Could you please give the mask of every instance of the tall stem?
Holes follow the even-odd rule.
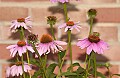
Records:
[[[90,28],[89,35],[92,34],[92,33],[93,21],[94,18],[91,17],[90,20]]]
[[[68,45],[70,53],[70,59],[72,71],[73,71],[72,58],[72,52],[71,39],[71,30],[68,30]]]
[[[54,30],[52,22],[51,22],[50,26],[51,28],[51,32],[54,39],[55,40],[56,40],[54,32]],[[58,57],[58,62],[60,74],[62,71],[62,69],[60,69],[60,65],[61,61],[59,53],[58,55],[57,53]]]
[[[52,37],[53,35],[54,40],[56,40],[54,32],[53,24],[51,23],[50,25],[51,29]]]
[[[87,78],[89,69],[90,67],[90,59],[91,61],[90,57],[92,56],[88,57],[90,56],[86,54],[86,60],[85,58],[86,68],[85,66],[86,70],[86,73],[85,78]],[[90,26],[89,35],[92,34],[93,21],[94,18],[90,17]],[[87,60],[88,60],[88,61],[87,62]],[[96,62],[95,61],[95,63],[96,63]],[[96,72],[95,73],[96,75]]]
[[[94,52],[91,53],[93,53],[94,61],[94,78],[97,78],[97,72],[96,74],[97,69],[96,64],[96,56]]]
[[[69,20],[67,13],[67,4],[65,2],[63,5],[65,17],[65,21],[68,22]]]
[[[20,34],[20,40],[24,40],[24,32],[23,27],[21,27]],[[24,78],[25,78],[24,66],[24,62],[23,55],[21,56],[22,66],[23,74]]]
[[[68,30],[68,46],[70,53],[70,58],[72,71],[73,71],[72,60],[72,52],[71,39],[71,32],[72,31]],[[65,20],[67,23],[69,20],[67,13],[67,4],[65,2],[63,5],[64,8]]]
[[[38,52],[38,50],[36,48],[34,43],[32,43],[32,47],[34,48],[35,52],[39,58],[41,67],[43,68],[43,70],[45,78],[48,78],[46,74],[46,71],[42,62],[42,59]]]
[[[23,76],[25,78],[24,66],[24,62],[23,55],[21,56],[22,64]]]
[[[26,54],[27,56],[27,61],[29,65],[30,63],[29,54],[27,50]]]

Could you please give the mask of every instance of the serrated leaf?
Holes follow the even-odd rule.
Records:
[[[57,65],[58,64],[53,63],[52,65],[51,63],[47,69],[47,72],[46,73],[48,77],[49,78],[50,78],[50,76],[54,71],[54,70]]]
[[[72,67],[79,66],[81,65],[78,63],[74,63],[73,62],[72,66],[69,67],[68,67],[67,71],[69,71],[73,68],[71,67],[74,66]]]

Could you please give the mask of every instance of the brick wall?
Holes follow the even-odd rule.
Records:
[[[77,2],[73,0],[71,0],[70,6],[71,5],[72,7],[68,6],[69,14],[68,15],[70,16],[71,20],[78,21],[80,21],[82,27],[81,32],[72,31],[73,41],[73,57],[74,61],[77,61],[82,62],[84,59],[84,50],[79,49],[75,44],[76,44],[76,40],[79,38],[83,38],[87,37],[89,28],[89,26],[86,21],[87,20],[87,16],[86,13],[90,8],[94,8],[96,9],[98,13],[96,18],[98,23],[93,27],[94,31],[97,31],[101,33],[101,38],[109,43],[110,47],[110,49],[106,51],[105,52],[103,55],[97,55],[97,58],[98,62],[109,62],[112,64],[111,71],[112,69],[112,73],[120,73],[120,49],[119,51],[120,45],[120,0],[80,0],[80,2]],[[58,18],[58,22],[55,27],[56,31],[56,35],[58,39],[63,40],[65,41],[66,33],[63,32],[63,30],[58,30],[57,27],[59,24],[64,22],[64,17],[62,11],[62,7],[60,7],[58,3],[53,4],[47,0],[0,0],[0,78],[5,78],[5,69],[8,65],[9,63],[7,60],[11,59],[9,51],[5,49],[9,44],[15,44],[18,38],[18,34],[16,33],[11,33],[9,28],[11,23],[11,20],[18,19],[16,18],[31,16],[34,23],[33,24],[32,32],[33,32],[39,35],[40,36],[44,33],[49,33],[49,25],[46,24],[46,17],[50,15],[54,15]],[[107,70],[105,69],[99,69],[99,70],[104,72]],[[69,59],[67,63],[68,65],[69,63]]]

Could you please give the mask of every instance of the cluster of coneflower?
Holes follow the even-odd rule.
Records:
[[[38,36],[38,35],[33,34],[30,30],[31,26],[32,27],[31,23],[30,16],[25,18],[19,18],[16,20],[12,21],[12,24],[10,28],[12,32],[20,32],[20,39],[16,44],[8,46],[7,49],[11,50],[10,51],[10,56],[12,57],[16,57],[16,63],[14,63],[10,68],[9,66],[6,70],[6,76],[7,78],[11,77],[30,78],[39,78],[37,77],[44,78],[62,78],[66,77],[71,78],[87,78],[92,75],[93,78],[97,78],[98,76],[98,74],[96,64],[96,53],[99,54],[103,54],[104,50],[108,49],[108,44],[99,38],[100,34],[97,32],[93,32],[92,29],[94,19],[97,13],[98,12],[94,9],[90,9],[87,14],[88,14],[90,26],[90,31],[87,38],[83,39],[78,39],[78,41],[76,45],[82,49],[86,49],[86,55],[85,66],[86,67],[82,68],[79,63],[73,63],[72,60],[72,53],[71,36],[72,30],[75,29],[79,32],[81,27],[80,24],[80,22],[76,22],[72,21],[68,18],[67,11],[67,3],[70,1],[66,0],[49,0],[54,3],[57,2],[58,2],[62,3],[64,6],[64,11],[66,19],[64,23],[57,27],[60,28],[58,29],[64,28],[66,33],[68,34],[68,42],[61,41],[57,40],[54,34],[54,25],[56,24],[57,18],[54,16],[48,16],[47,18],[47,22],[50,26],[52,35],[47,34],[43,34],[40,39],[39,41]],[[69,67],[67,72],[62,71],[62,67],[65,59],[66,54],[68,51],[69,49],[70,54],[70,58],[71,62],[70,67]],[[58,54],[58,62],[57,64],[55,63],[48,65],[47,64],[47,55],[51,53],[53,53],[53,57],[55,52],[56,53]],[[38,65],[38,69],[32,76],[30,73],[31,70],[33,65]],[[28,30],[30,33],[31,34],[26,38],[25,39],[24,30]],[[53,72],[56,66],[60,67],[59,68],[58,74],[54,74],[54,72]],[[75,66],[79,66],[77,71],[73,71],[73,67]],[[67,49],[63,49],[61,45],[66,45],[68,46]],[[36,59],[38,61],[34,61],[34,63],[30,63],[32,59]],[[24,56],[25,55],[27,56],[27,60],[25,63]],[[30,58],[30,54],[34,54],[35,56],[31,58]],[[104,78],[104,76],[102,75],[100,76]],[[39,28],[38,30],[40,30]],[[111,75],[110,77],[112,77]],[[37,64],[38,63],[40,64]],[[108,66],[109,68],[109,65]]]

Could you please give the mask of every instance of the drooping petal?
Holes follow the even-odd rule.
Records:
[[[28,50],[32,52],[32,53],[35,52],[31,46],[26,46]]]
[[[91,45],[87,47],[87,53],[89,56],[92,51],[92,45]]]

